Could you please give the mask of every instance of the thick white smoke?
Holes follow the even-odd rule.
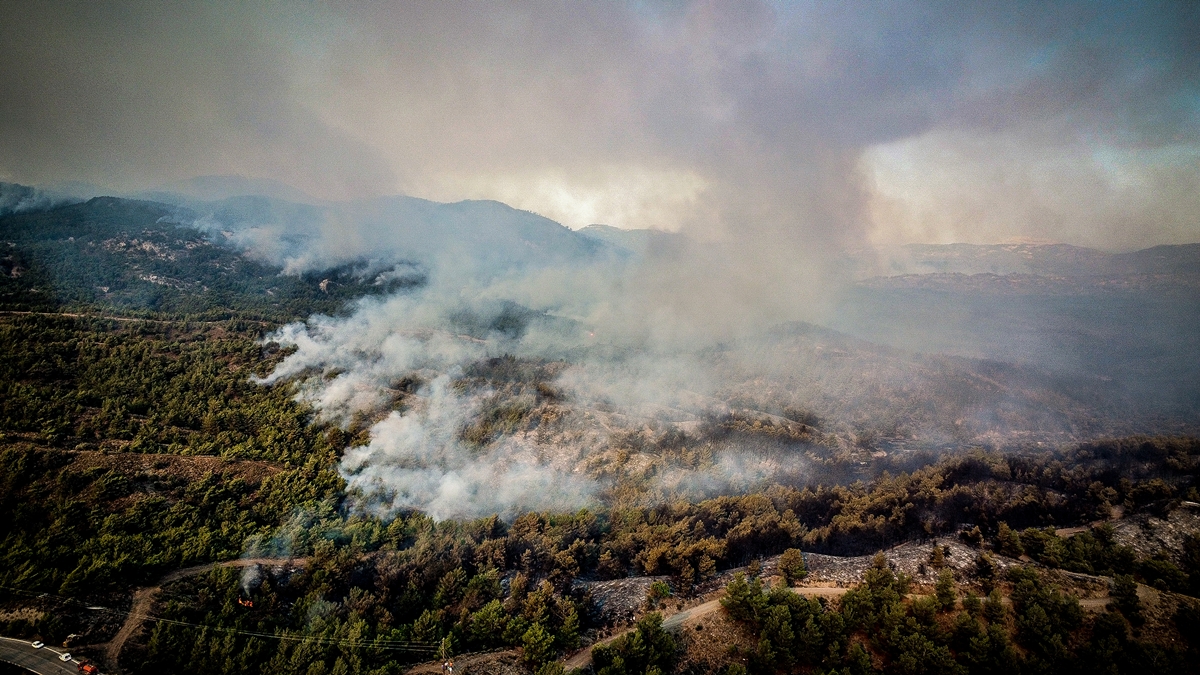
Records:
[[[516,288],[511,278],[503,286],[478,288],[470,297],[433,287],[405,295],[360,301],[351,316],[336,318],[319,316],[283,327],[268,339],[295,350],[262,383],[299,380],[299,396],[313,405],[324,420],[343,425],[368,418],[370,443],[347,449],[340,466],[357,506],[383,515],[405,509],[419,509],[436,518],[469,517],[498,513],[508,517],[525,510],[572,509],[596,503],[599,483],[581,473],[581,456],[603,447],[603,439],[585,439],[565,448],[558,440],[541,444],[533,434],[516,433],[475,445],[462,440],[463,430],[480,418],[496,391],[456,386],[470,364],[505,355],[537,361],[572,356],[550,384],[572,400],[649,417],[661,414],[663,406],[681,406],[693,412],[686,418],[693,419],[713,402],[704,396],[709,387],[693,356],[685,354],[655,356],[621,343],[597,344],[595,330],[572,319],[550,315],[544,306],[513,334],[494,329],[497,293]],[[400,392],[397,385],[403,378],[423,383],[414,392]]]
[[[609,254],[576,257],[567,265],[549,255],[550,264],[501,266],[487,255],[472,251],[448,265],[443,258],[429,262],[430,282],[427,286],[388,297],[361,299],[347,317],[316,316],[284,327],[268,338],[293,350],[262,383],[297,380],[300,398],[312,404],[324,420],[342,425],[368,424],[370,443],[347,449],[340,468],[359,507],[383,513],[417,508],[437,518],[514,514],[527,509],[568,509],[595,503],[602,488],[594,477],[609,445],[605,436],[614,429],[635,430],[646,424],[694,425],[709,415],[728,410],[714,395],[716,375],[704,352],[721,338],[739,335],[741,319],[762,311],[762,302],[735,303],[727,292],[699,295],[722,271],[714,257],[706,279],[695,292],[684,292],[675,284],[704,266],[703,259],[672,256],[630,259]],[[497,398],[532,395],[462,385],[465,368],[506,354],[527,363],[558,363],[546,383],[575,415],[567,428],[516,429],[481,442],[464,442],[463,430],[494,411]],[[403,380],[420,383],[415,391],[400,391]],[[745,322],[756,329],[764,317]],[[517,401],[526,411],[537,403]],[[698,489],[721,481],[697,482]]]
[[[451,375],[441,375],[420,393],[420,400],[411,411],[393,412],[370,428],[371,438],[369,445],[348,449],[340,467],[351,488],[364,496],[366,507],[388,513],[398,509],[419,509],[438,519],[477,516],[494,513],[509,517],[525,510],[568,510],[592,503],[595,483],[571,472],[571,465],[542,461],[535,446],[510,439],[479,451],[468,447],[459,439],[460,431],[479,414],[482,396],[465,397],[454,392]]]
[[[280,248],[250,248],[254,254],[280,264],[341,264],[368,256],[376,269],[424,270],[425,284],[384,297],[362,299],[340,317],[315,316],[282,328],[268,338],[293,350],[262,383],[296,382],[299,394],[328,422],[368,432],[369,443],[347,449],[340,467],[358,507],[383,513],[416,508],[442,519],[585,506],[625,491],[630,480],[642,494],[668,496],[738,491],[773,480],[802,480],[807,464],[803,445],[820,442],[828,453],[868,453],[878,442],[935,445],[953,442],[1001,442],[1014,432],[1054,440],[1107,431],[1109,413],[1085,396],[1090,380],[1071,388],[1034,370],[925,357],[884,349],[796,322],[811,318],[837,287],[837,276],[783,245],[773,250],[737,241],[699,243],[685,236],[669,237],[636,251],[577,234],[538,216],[493,203],[440,204],[399,199],[330,208],[289,230],[286,210],[269,209],[233,224],[230,240],[252,246],[252,238],[238,239],[238,231],[276,222],[285,231],[303,233]],[[818,435],[789,427],[785,409],[794,421],[812,412],[825,421]],[[488,362],[510,356],[519,375],[488,372]],[[725,435],[711,423],[727,414],[743,431]],[[345,233],[342,248],[322,250],[340,229]],[[671,434],[686,436],[675,453]]]

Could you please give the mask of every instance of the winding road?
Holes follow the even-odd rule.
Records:
[[[48,646],[38,649],[32,648],[30,640],[0,637],[0,660],[12,664],[41,675],[78,675],[77,662],[73,659],[64,662],[60,660],[60,655],[67,652]]]
[[[218,567],[228,567],[237,568],[255,565],[272,566],[304,566],[307,562],[307,558],[246,558],[218,563],[212,563],[175,570],[161,577],[155,586],[140,588],[135,591],[132,606],[122,627],[105,648],[105,659],[110,668],[117,669],[119,655],[126,642],[139,630],[145,620],[154,618],[149,615],[155,598],[163,585],[187,577],[203,573]]]

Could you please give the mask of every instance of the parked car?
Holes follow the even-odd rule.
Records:
[[[72,657],[71,653],[63,653],[59,655],[60,661],[66,662],[71,661]]]
[[[40,649],[44,647],[44,643],[41,641],[35,641],[31,643],[31,645],[34,649]]]

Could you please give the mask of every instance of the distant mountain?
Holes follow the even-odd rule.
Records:
[[[1112,254],[1097,250],[1063,244],[1035,244],[1022,243],[987,245],[963,244],[938,245],[916,244],[903,246],[898,254],[887,256],[879,272],[883,276],[936,273],[973,275],[978,274],[1008,275],[1013,274],[1066,277],[1075,277],[1132,274],[1200,274],[1200,244],[1177,246],[1160,246],[1132,253]]]
[[[399,254],[431,259],[472,259],[487,270],[522,265],[542,265],[591,259],[611,251],[610,247],[583,236],[556,222],[531,212],[516,209],[497,201],[467,201],[445,204],[409,197],[389,197],[349,203],[334,210],[335,215],[358,222],[361,229],[380,235],[376,244],[389,247]]]
[[[463,278],[489,278],[511,269],[601,260],[621,254],[609,244],[581,235],[547,218],[494,201],[465,201],[446,204],[405,196],[397,196],[321,205],[309,205],[262,197],[239,197],[188,207],[197,226],[224,236],[260,258],[296,271],[363,260],[384,264],[405,261],[428,268],[454,269]]]
[[[906,349],[1031,365],[1058,373],[1107,378],[1120,384],[1140,406],[1193,419],[1200,417],[1200,298],[1200,244],[1156,247],[1131,253],[1113,254],[1070,246],[1025,244],[985,246],[962,245],[905,247],[907,274],[870,277],[849,288],[830,313],[828,325],[861,338]]]
[[[251,178],[234,175],[209,175],[166,183],[153,188],[129,195],[133,198],[176,204],[217,201],[233,197],[258,196],[304,204],[318,204],[323,202],[290,185],[271,179]]]
[[[950,245],[912,245],[903,247],[900,254],[889,257],[883,265],[889,273],[863,279],[861,285],[882,290],[920,290],[956,293],[980,293],[1004,295],[1079,295],[1157,291],[1170,292],[1195,292],[1200,290],[1200,244],[1159,246],[1136,252],[1116,254],[1062,244],[1017,244],[985,245],[954,244]],[[851,261],[859,270],[872,268],[866,259]]]
[[[1135,274],[1159,274],[1200,276],[1200,243],[1182,245],[1164,245],[1129,253],[1112,255],[1108,262],[1111,271],[1118,273]]]
[[[484,281],[516,269],[621,260],[629,254],[609,244],[576,233],[552,220],[493,201],[468,201],[446,204],[408,197],[392,197],[332,204],[306,204],[263,196],[238,196],[211,202],[189,202],[185,205],[102,196],[83,203],[54,204],[31,188],[9,189],[11,208],[0,219],[0,241],[6,248],[0,259],[0,308],[28,310],[95,304],[121,310],[149,310],[187,314],[234,313],[292,319],[318,312],[334,312],[352,298],[427,282],[429,275],[444,272],[457,282]]]
[[[316,311],[333,312],[354,297],[391,290],[399,285],[419,283],[420,278],[396,276],[384,279],[364,275],[350,265],[313,271],[305,275],[281,276],[281,268],[246,256],[239,250],[216,243],[204,231],[177,224],[178,208],[166,204],[101,196],[82,203],[0,216],[0,310],[47,311],[88,306],[110,311],[152,311],[208,317],[243,316],[287,321]]]
[[[684,243],[683,235],[666,231],[649,229],[623,229],[601,224],[592,224],[578,230],[579,234],[616,246],[638,255],[680,248]]]
[[[294,272],[366,259],[382,263],[404,260],[432,267],[435,263],[470,268],[486,276],[512,267],[551,264],[615,254],[615,246],[577,233],[549,219],[492,200],[442,203],[406,196],[393,196],[342,202],[319,201],[280,182],[234,176],[206,176],[168,184],[140,196],[183,207],[180,223],[191,218],[196,226],[214,235],[224,236],[231,245],[240,246],[256,257]]]

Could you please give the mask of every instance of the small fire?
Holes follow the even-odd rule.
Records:
[[[253,601],[239,597],[237,601],[239,605],[250,608],[254,607],[253,606]]]

